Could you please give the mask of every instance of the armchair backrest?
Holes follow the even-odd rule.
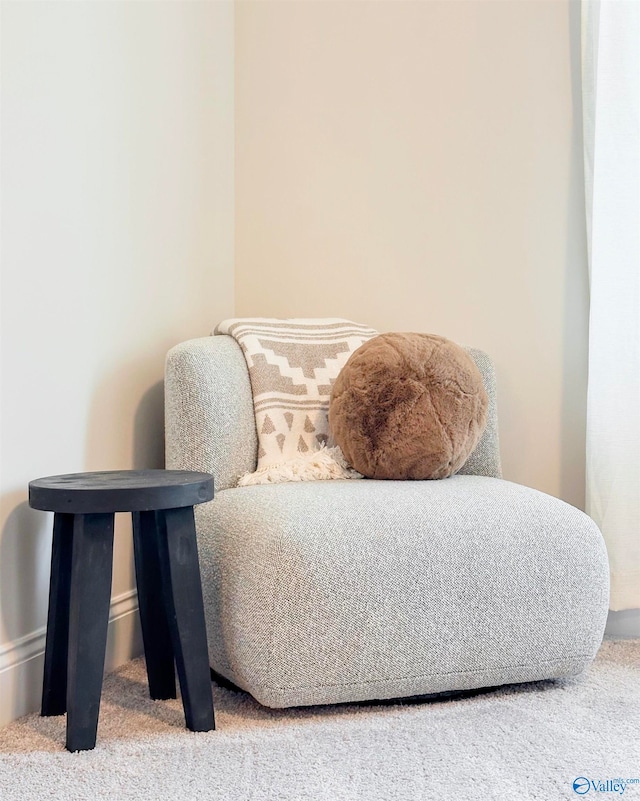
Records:
[[[213,474],[217,491],[235,486],[239,476],[257,469],[257,437],[250,382],[244,355],[234,339],[225,335],[196,338],[179,344],[168,353],[165,374],[165,439],[167,468],[196,470]],[[499,449],[496,392],[494,368],[488,355],[476,349],[466,348],[481,372],[489,400],[487,427],[478,445],[459,473],[501,477]]]

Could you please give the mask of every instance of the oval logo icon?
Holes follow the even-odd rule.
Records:
[[[590,787],[590,781],[585,777],[577,777],[573,783],[573,789],[576,794],[583,795],[589,791]]]

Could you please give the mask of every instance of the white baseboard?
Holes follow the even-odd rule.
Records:
[[[631,609],[620,611],[609,611],[605,632],[605,637],[609,639],[634,638],[640,638],[640,609]]]
[[[43,627],[0,648],[0,727],[17,718],[40,709],[42,686],[46,629]],[[105,663],[105,672],[109,672],[143,652],[136,590],[131,590],[112,599],[110,612]]]

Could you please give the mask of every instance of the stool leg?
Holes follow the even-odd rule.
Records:
[[[157,518],[159,524],[158,537],[160,562],[163,580],[163,589],[186,720],[187,727],[193,731],[208,731],[215,728],[210,675],[208,660],[207,641],[195,529],[193,507],[185,507],[160,511]]]
[[[104,668],[111,588],[113,551],[114,514],[75,514],[71,578],[68,661],[67,706],[67,727],[66,746],[69,751],[88,750],[95,746]]]
[[[133,513],[133,532],[136,576],[139,607],[150,696],[153,699],[176,698],[175,668],[171,637],[162,590],[162,583],[158,550],[158,534],[155,511]]]
[[[56,513],[54,517],[48,616],[47,624],[41,716],[48,716],[64,714],[66,710],[67,670],[71,568],[73,534],[73,514]]]

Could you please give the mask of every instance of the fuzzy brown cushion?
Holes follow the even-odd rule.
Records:
[[[386,333],[371,339],[356,350],[342,369],[333,386],[330,403],[329,422],[333,436],[350,464],[365,476],[378,479],[436,479],[450,476],[462,467],[480,439],[486,423],[488,399],[479,370],[470,356],[458,345],[440,336],[414,333]]]

